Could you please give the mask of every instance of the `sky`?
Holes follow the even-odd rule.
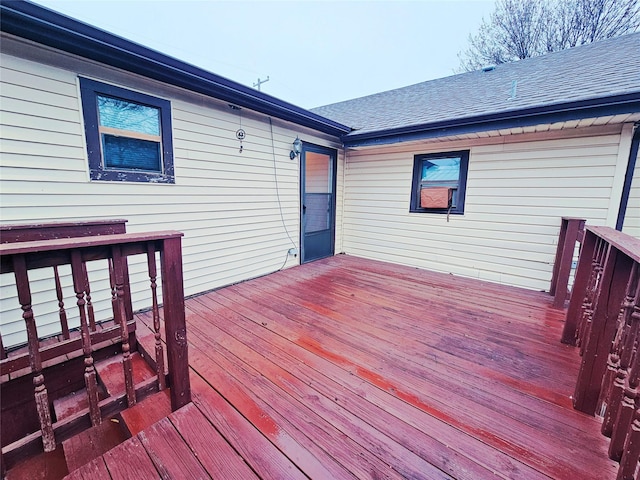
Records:
[[[208,0],[192,1],[162,0],[34,0],[39,4],[235,81],[251,87],[259,80],[270,79],[261,85],[261,91],[304,108],[310,108],[364,96],[454,74],[459,65],[458,53],[466,48],[469,35],[476,32],[483,18],[488,19],[494,7],[494,1],[468,0],[360,1],[228,1]]]

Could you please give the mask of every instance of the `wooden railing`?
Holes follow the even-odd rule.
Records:
[[[40,430],[2,449],[4,467],[11,462],[8,457],[38,450],[52,451],[58,443],[88,426],[101,424],[102,419],[133,405],[147,395],[169,385],[172,411],[191,401],[188,368],[181,248],[181,232],[168,231],[139,234],[117,234],[30,241],[0,244],[0,273],[14,273],[19,304],[26,327],[28,343],[28,364],[33,380],[33,389]],[[133,319],[128,282],[127,256],[146,255],[155,332],[157,377],[134,386],[131,359],[130,333]],[[53,268],[55,278],[58,266],[70,265],[74,293],[80,321],[79,336],[67,334],[64,327],[65,309],[59,286],[59,278],[55,281],[60,311],[62,338],[56,342],[44,342],[38,337],[29,274],[32,269]],[[43,364],[43,360],[53,358],[79,346],[84,360],[84,382],[86,387],[89,407],[72,418],[53,423]],[[99,400],[93,355],[95,343],[114,333],[118,334],[122,349],[125,393]],[[113,321],[108,327],[96,325],[91,302],[89,281],[86,264],[96,260],[107,260],[111,289]],[[166,379],[161,337],[157,286],[156,255],[158,251],[160,256],[163,310],[168,368]],[[3,375],[20,366],[25,357],[18,361],[3,350]]]
[[[554,297],[553,306],[559,308],[564,307],[569,292],[568,288],[570,275],[576,244],[581,243],[584,237],[585,219],[569,217],[562,217],[561,222],[561,226],[556,253],[549,293]]]
[[[32,241],[117,234],[126,233],[126,219],[99,219],[64,222],[54,222],[35,224],[6,224],[0,225],[0,244]],[[52,342],[41,348],[42,361],[50,365],[54,361],[67,359],[82,348],[79,334],[72,339],[72,333],[69,329],[61,279],[58,265],[53,265],[52,270],[58,304],[58,308],[60,340],[71,340]],[[9,359],[0,334],[0,360],[7,360],[0,362],[0,375],[14,377],[29,367],[29,351],[15,352]],[[97,328],[91,298],[90,286],[87,282],[87,307],[93,346],[103,344],[119,337],[119,333],[116,326],[108,325]],[[132,308],[129,281],[128,266],[125,264],[125,307],[127,311],[127,318],[132,319]],[[129,328],[132,334],[135,329],[135,323],[130,321]]]
[[[582,359],[573,399],[574,408],[592,415],[598,414],[603,416],[602,433],[611,437],[609,457],[620,462],[618,479],[634,479],[640,455],[640,239],[634,238],[607,227],[595,227],[587,226],[563,334],[562,341],[579,346]]]

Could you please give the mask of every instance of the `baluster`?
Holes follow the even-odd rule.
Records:
[[[607,368],[602,385],[602,404],[606,407],[601,432],[607,436],[611,436],[614,422],[617,417],[618,410],[623,397],[624,387],[633,353],[635,341],[640,323],[632,317],[633,309],[640,301],[640,285],[638,264],[634,262],[620,313],[618,331],[607,364]]]
[[[148,268],[150,280],[150,285],[152,296],[152,303],[153,323],[155,342],[155,349],[156,371],[160,391],[166,388],[166,384],[164,372],[164,354],[161,340],[160,327],[159,310],[157,298],[157,285],[156,250],[153,242],[149,242],[147,246],[147,252]]]
[[[608,244],[605,240],[598,238],[596,246],[595,253],[592,263],[591,273],[584,303],[583,303],[581,319],[579,325],[578,335],[576,345],[580,347],[580,355],[584,354],[584,346],[589,333],[594,310],[594,304],[596,300],[599,281],[602,271],[604,262],[606,255]]]
[[[634,418],[628,433],[626,439],[618,473],[617,480],[635,480],[635,475],[640,457],[640,409],[635,409]]]
[[[58,268],[57,264],[53,267],[54,271],[54,276],[56,292],[58,302],[59,312],[59,316],[63,338],[65,339],[69,339],[70,335],[66,313],[64,306],[64,301],[62,288]]]
[[[121,335],[123,358],[123,365],[126,393],[128,406],[130,407],[136,404],[135,391],[133,380],[133,372],[129,341],[129,336],[125,303],[125,289],[124,285],[125,279],[125,259],[122,254],[121,247],[117,245],[112,246],[113,276],[115,281],[116,299],[117,308],[114,312],[114,316],[121,328]]]
[[[98,395],[97,376],[92,355],[92,348],[86,308],[85,289],[88,282],[86,275],[86,270],[82,260],[80,251],[74,250],[71,254],[71,262],[73,282],[77,300],[77,305],[79,310],[82,345],[84,357],[84,378],[88,397],[91,422],[93,426],[101,424],[101,416],[98,403],[99,401]]]
[[[39,342],[36,325],[31,303],[32,301],[25,255],[14,255],[13,264],[19,301],[23,312],[22,316],[25,321],[28,340],[29,357],[31,370],[33,374],[34,396],[41,430],[44,452],[50,452],[56,449],[56,445],[48,399],[48,393],[45,385],[39,348]]]
[[[636,402],[638,395],[638,385],[640,378],[640,356],[635,349],[632,365],[629,373],[625,382],[624,395],[623,399],[618,410],[616,419],[613,427],[609,449],[609,457],[614,460],[620,461],[629,429],[636,409]],[[633,321],[640,321],[640,307],[631,315],[636,317]]]
[[[112,311],[114,314],[114,324],[119,325],[117,317],[118,308],[117,301],[117,297],[113,259],[109,257],[108,261],[109,277],[110,282],[111,294]]]
[[[86,262],[82,262],[83,275],[86,280],[85,290],[86,304],[88,315],[89,324],[89,328],[94,332],[96,331],[96,326],[94,310],[93,305],[91,299],[90,288],[90,284],[87,270],[86,266]]]

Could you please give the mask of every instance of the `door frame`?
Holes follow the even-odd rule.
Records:
[[[299,237],[300,253],[300,262],[301,264],[335,255],[335,247],[337,200],[337,159],[338,153],[337,149],[318,145],[306,142],[303,142],[300,157],[300,233]],[[304,204],[306,171],[306,152],[310,152],[328,155],[331,160],[331,168],[332,172],[331,185],[332,194],[331,203],[331,225],[330,254],[325,257],[316,258],[309,260],[306,259],[304,242],[305,228]]]

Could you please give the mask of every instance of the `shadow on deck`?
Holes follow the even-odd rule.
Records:
[[[193,402],[68,476],[74,478],[134,478],[298,478],[331,479],[354,478],[507,478],[614,479],[618,465],[607,457],[608,439],[600,434],[600,420],[573,410],[571,400],[580,361],[577,349],[560,343],[565,310],[554,309],[549,295],[349,256],[335,256],[186,300],[186,312]],[[137,319],[149,324],[150,314],[139,314]]]

